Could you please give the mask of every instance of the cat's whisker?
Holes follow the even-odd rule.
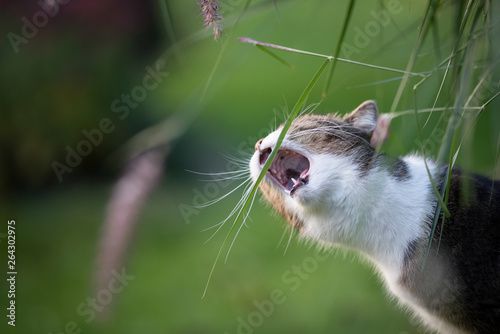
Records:
[[[294,230],[293,229],[290,225],[289,229],[290,227],[290,235],[286,246],[284,251],[283,256],[287,255],[286,254],[292,239]]]
[[[220,197],[213,200],[211,200],[203,204],[195,206],[195,208],[204,208],[212,205],[220,201],[230,195],[245,184],[246,183],[252,180],[251,179],[249,176],[246,180],[229,192],[227,194],[223,195]]]
[[[218,227],[216,231],[212,234],[208,240],[206,240],[204,244],[205,244],[211,240],[218,232],[223,226],[234,214],[234,212],[231,212],[224,220],[218,223],[211,227],[207,228],[201,231],[207,231],[214,228]]]
[[[247,188],[244,194],[233,210],[231,212],[224,220],[214,226],[219,226],[218,228],[212,235],[204,244],[208,243],[219,231],[230,218],[233,217],[238,210],[243,207],[244,203],[247,199],[249,195],[249,189],[251,189],[252,188]],[[252,184],[251,182],[250,185]]]
[[[279,128],[278,127],[277,114],[275,111],[274,116],[274,128],[270,127],[270,132],[268,133],[271,133],[275,131],[275,129]]]
[[[221,154],[221,156],[225,158],[227,160],[234,163],[239,164],[247,162],[251,159],[251,156],[253,152],[253,149],[252,152],[244,152],[243,155],[245,156],[234,156],[230,154]],[[239,154],[242,153],[240,150]]]
[[[304,115],[305,114],[310,114],[316,110],[317,108],[321,103],[322,102],[317,102],[319,103],[314,103],[309,105],[302,110],[299,115],[299,117]]]
[[[198,172],[189,170],[185,170],[188,172],[199,175],[211,176],[215,176],[231,174],[244,173],[249,173],[249,171],[247,170],[225,171],[227,172]]]
[[[235,235],[229,247],[228,251],[226,255],[225,262],[227,262],[228,257],[236,239],[240,232],[242,228],[242,227],[246,225],[246,221],[248,218],[254,203],[257,193],[256,191],[253,195],[252,199],[248,208],[244,213],[243,211],[243,218],[242,222]],[[233,225],[233,227],[237,222],[236,220]],[[240,214],[242,212],[243,208],[240,210]]]
[[[289,115],[289,111],[288,107],[287,109],[282,108],[282,119],[286,120],[287,118],[288,120]]]
[[[243,179],[249,177],[250,173],[247,166],[241,166],[241,168],[237,170],[233,171],[217,172],[200,172],[189,170],[184,170],[187,172],[198,175],[206,176],[210,176],[210,179],[201,179],[198,181],[205,182],[218,182],[230,180],[238,180]]]
[[[226,159],[228,161],[233,163],[237,165],[244,165],[244,164],[249,162],[251,158],[252,155],[250,154],[249,156],[243,157],[237,157],[230,154],[225,154],[221,153],[220,155]]]
[[[219,226],[225,222],[223,221],[220,222],[214,225],[204,229],[199,232],[205,232],[213,229]],[[204,243],[205,244],[207,241],[204,242]]]
[[[225,177],[216,178],[208,179],[201,179],[198,181],[203,182],[213,182],[217,183],[219,182],[232,180],[235,181],[245,179],[249,177],[249,173],[244,173],[237,175],[233,175]]]
[[[283,242],[284,238],[287,233],[287,229],[289,228],[289,225],[286,225],[286,227],[283,231],[282,235],[276,247],[278,249],[282,242]]]
[[[201,180],[199,181],[206,182],[219,182],[231,180],[240,180],[248,178],[251,175],[247,172],[239,174],[225,177],[217,178],[217,179],[215,178],[211,180]]]
[[[229,219],[235,215],[238,210],[243,207],[250,193],[253,183],[251,179],[248,180],[241,184],[245,184],[245,182],[249,182],[248,183],[244,191],[244,193],[242,197],[227,217],[222,221],[214,226],[213,227],[219,226],[217,229],[209,238],[204,244],[208,243],[220,230]]]
[[[247,218],[252,224],[254,222],[252,218],[249,216]],[[248,228],[248,224],[245,223],[245,224]]]
[[[252,179],[249,177],[248,179],[243,182],[234,189],[229,192],[229,193],[224,195],[220,198],[217,201],[217,202],[228,196],[241,187],[246,184],[246,185],[243,191],[244,195],[242,197],[238,202],[235,207],[224,221],[227,221],[235,212],[240,205],[244,198],[248,196],[247,193],[248,193],[252,183]]]

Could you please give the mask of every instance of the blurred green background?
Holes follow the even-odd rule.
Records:
[[[240,191],[211,206],[202,208],[192,206],[221,196],[238,186],[238,181],[215,183],[212,178],[185,171],[227,172],[229,155],[243,161],[251,155],[255,141],[282,122],[323,60],[300,54],[272,51],[296,67],[293,71],[250,44],[238,42],[238,36],[329,55],[335,51],[349,1],[252,1],[245,12],[244,0],[221,1],[223,35],[215,41],[210,29],[205,29],[197,1],[107,1],[30,2],[0,1],[1,54],[0,71],[0,186],[2,225],[0,232],[1,277],[7,273],[7,220],[16,220],[16,327],[12,328],[3,314],[1,333],[388,333],[401,334],[422,333],[389,296],[372,269],[351,253],[322,253],[292,237],[284,222],[261,201],[255,201],[249,220],[239,234],[227,260],[217,265],[205,298],[201,298],[214,260],[228,230],[224,228],[207,243],[214,230],[202,231],[224,220],[240,199]],[[131,147],[145,148],[158,137],[170,145],[161,179],[142,208],[121,268],[130,278],[112,295],[96,289],[94,282],[106,208]],[[423,1],[357,1],[340,57],[403,70],[412,54],[426,6]],[[349,112],[366,99],[376,99],[381,113],[389,112],[400,82],[399,73],[338,62],[330,89],[315,112]],[[481,117],[473,133],[468,136],[457,163],[492,177],[498,169],[499,102],[492,102]],[[414,72],[430,71],[449,55],[456,26],[456,6],[444,1],[433,40],[427,39],[417,57]],[[412,113],[393,119],[390,137],[382,150],[395,156],[419,150],[415,117]],[[411,87],[421,79],[411,78],[396,111],[433,107],[444,71],[436,71],[414,93]],[[68,152],[77,148],[107,118],[108,130],[72,168],[57,172],[54,166],[68,165]],[[435,156],[440,146],[444,125],[437,111],[422,130],[426,152]],[[480,106],[498,91],[499,73],[496,69],[473,105]],[[309,105],[320,101],[325,75],[308,99]],[[158,74],[154,88],[145,90],[144,78],[153,71]],[[8,284],[1,278],[2,309],[6,314]],[[487,36],[493,54],[498,55],[498,36]],[[438,107],[448,106],[450,97],[446,92],[435,101]],[[127,105],[122,95],[145,93]],[[481,69],[481,48],[473,70]],[[426,122],[428,114],[419,114],[420,126]],[[105,305],[88,306],[99,298]],[[445,81],[443,91],[454,83]],[[498,14],[497,3],[491,11]]]

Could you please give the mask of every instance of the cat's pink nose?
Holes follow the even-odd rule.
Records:
[[[263,139],[261,139],[256,143],[255,147],[255,151],[261,150],[260,149],[260,147],[263,141]]]

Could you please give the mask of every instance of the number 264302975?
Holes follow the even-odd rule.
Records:
[[[15,245],[16,241],[15,230],[15,221],[13,220],[9,220],[11,221],[8,221],[8,256],[8,264],[9,270],[15,270]]]

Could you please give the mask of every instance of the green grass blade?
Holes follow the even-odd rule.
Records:
[[[442,209],[445,214],[443,215],[451,215],[446,205],[446,201],[443,201],[444,195],[444,190],[446,187],[446,180],[448,180],[448,169],[443,183],[441,187],[441,192],[438,191],[437,186],[432,175],[428,166],[420,130],[417,130],[417,134],[419,143],[427,173],[432,186],[432,189],[438,201],[434,215],[433,221],[424,259],[421,270],[423,270],[426,264],[427,259],[431,248],[433,238],[438,222],[439,216]],[[415,120],[417,129],[420,129],[418,118],[418,113],[416,91],[414,91],[415,108],[414,109]]]
[[[443,198],[442,194],[440,194],[438,190],[433,177],[428,166],[423,144],[423,140],[421,136],[421,132],[417,130],[417,136],[420,144],[420,148],[422,153],[423,158],[427,173],[432,186],[432,189],[438,200],[438,204],[442,207],[445,212],[445,214],[449,216],[450,214],[447,208],[445,203],[442,198]],[[420,129],[418,118],[418,114],[417,101],[416,94],[414,94],[415,100],[415,105],[414,112],[416,125],[417,129]]]
[[[470,128],[466,130],[471,130],[475,127],[480,116],[481,116],[485,109],[487,105],[488,105],[495,99],[500,95],[500,91],[495,94],[485,103],[481,106],[472,119]],[[451,159],[451,167],[453,167],[457,158],[463,143],[469,134],[469,132],[466,132],[462,138],[461,141]],[[473,96],[473,93],[469,99]],[[481,84],[479,83],[477,87],[476,88]],[[467,106],[469,101],[468,101],[466,105]]]
[[[295,70],[295,67],[287,62],[276,54],[272,52],[263,46],[261,45],[256,45],[256,47],[268,54],[277,60],[281,63],[286,66],[292,70]]]
[[[242,206],[221,247],[220,248],[210,272],[208,279],[202,298],[205,296],[212,276],[221,254],[227,243],[231,235],[242,218],[244,216],[249,204],[255,196],[259,185],[265,175],[276,155],[292,122],[298,114],[318,80],[331,60],[332,59],[326,59],[308,84],[295,105],[282,130],[278,138],[275,146],[262,169],[262,170],[257,179],[254,183],[247,199]]]
[[[481,116],[484,111],[485,107],[490,104],[490,103],[500,95],[500,91],[498,92],[484,104],[481,107],[477,112],[474,117],[473,122],[474,126],[476,124],[480,116]]]
[[[426,264],[426,261],[430,252],[432,241],[438,222],[442,207],[440,203],[441,203],[445,195],[446,185],[446,183],[448,179],[448,174],[449,170],[447,169],[441,188],[441,191],[437,197],[439,199],[441,199],[441,202],[438,201],[434,215],[433,221],[431,229],[430,235],[425,254],[423,264],[421,269],[423,270]]]
[[[456,57],[458,46],[466,28],[469,24],[469,20],[472,19],[469,27],[469,31],[474,31],[477,24],[478,24],[482,5],[477,5],[475,13],[472,9],[473,5],[473,1],[469,1],[467,6],[464,10],[463,16],[460,22],[454,48],[451,59],[456,63],[453,67],[453,79],[455,94],[454,108],[446,130],[444,140],[439,153],[438,161],[444,161],[447,156],[448,166],[441,190],[441,196],[444,196],[444,203],[448,202],[451,180],[451,172],[459,152],[461,146],[461,142],[455,153],[453,153],[458,141],[459,124],[471,98],[464,104],[463,102],[465,94],[469,86],[474,59],[473,55],[476,42],[473,37],[470,38],[464,48],[463,62]],[[442,207],[441,201],[437,205],[427,249],[425,259],[427,259]],[[443,231],[446,214],[443,214],[441,221],[441,236]],[[480,115],[484,108],[481,108],[476,115]],[[437,248],[439,250],[441,238],[440,236]],[[471,96],[474,95],[475,89]]]
[[[392,72],[398,73],[411,76],[418,76],[423,77],[426,75],[419,73],[414,73],[392,68],[381,66],[371,64],[342,58],[336,58],[330,55],[326,55],[303,50],[286,47],[269,43],[262,42],[246,37],[241,37],[237,39],[241,42],[254,44],[255,46],[260,45],[267,47],[278,49],[285,51],[291,52],[313,56],[317,57],[324,58],[331,60],[336,60],[340,62],[343,62],[360,66],[376,69]]]
[[[174,30],[168,7],[167,0],[159,0],[158,5],[160,9],[162,20],[167,36],[169,39],[172,46],[173,51],[177,61],[182,62],[182,58],[181,53]]]
[[[427,33],[431,20],[434,15],[436,8],[434,7],[436,3],[431,0],[426,10],[420,29],[414,49],[411,55],[406,68],[405,73],[411,73],[415,63],[416,59]],[[410,76],[409,74],[405,74],[399,86],[392,104],[390,111],[393,114],[396,110],[400,100],[403,92],[408,82]]]
[[[280,21],[280,17],[278,8],[277,1],[275,0],[273,0],[275,11],[278,22]]]
[[[339,40],[337,44],[335,52],[334,57],[335,60],[333,62],[325,84],[322,94],[323,97],[327,97],[326,96],[328,92],[333,75],[334,71],[343,41],[346,34],[347,28],[349,24],[352,14],[355,2],[355,0],[351,0],[348,7],[343,27],[340,36]]]
[[[454,165],[465,139],[469,136],[469,132],[475,127],[479,118],[482,114],[487,106],[495,99],[500,95],[500,92],[497,92],[486,102],[480,107],[478,109],[471,122],[470,127],[466,131],[461,140],[461,141],[451,159],[451,165],[454,166]],[[469,109],[469,105],[475,95],[476,95],[486,79],[493,71],[496,66],[496,62],[494,62],[488,70],[484,72],[481,78],[465,103],[464,107],[461,109],[463,110],[462,115]],[[457,129],[454,131],[457,132]]]

